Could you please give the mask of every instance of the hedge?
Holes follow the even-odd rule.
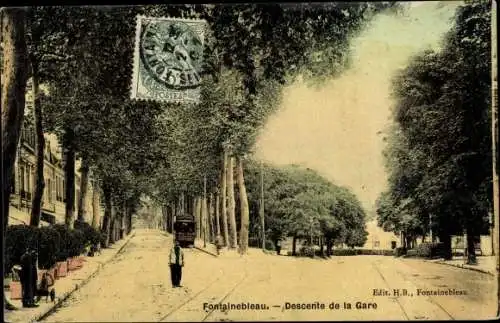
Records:
[[[43,227],[38,229],[39,235],[39,247],[38,254],[39,252],[38,260],[38,264],[40,269],[49,269],[54,266],[57,261],[57,256],[61,244],[61,240],[58,231],[51,227]]]
[[[407,254],[407,249],[403,247],[398,247],[394,249],[394,255],[395,257],[399,257]]]
[[[69,245],[68,252],[69,257],[75,257],[81,254],[85,251],[85,243],[86,245],[85,236],[82,230],[74,230],[70,231],[70,241]]]
[[[71,248],[71,243],[72,237],[70,233],[70,231],[65,225],[61,224],[56,224],[52,226],[59,234],[61,241],[60,247],[56,255],[57,261],[64,261],[71,256],[69,256],[69,251]]]
[[[64,261],[70,257],[77,256],[83,253],[85,249],[86,239],[85,233],[80,230],[68,230],[63,224],[58,224],[48,227],[43,227],[39,228],[22,224],[24,225],[12,225],[7,227],[4,256],[5,268],[4,274],[7,275],[11,272],[14,265],[20,263],[20,258],[29,247],[38,251],[38,265],[40,269],[49,269],[54,266],[57,261]],[[100,237],[98,232],[94,230],[94,241]]]
[[[261,248],[262,246],[262,240],[258,238],[249,238],[248,243],[249,247]],[[268,250],[274,251],[275,249],[274,243],[270,240],[266,240],[265,249]]]
[[[98,245],[101,241],[101,232],[93,227],[89,224],[85,222],[77,221],[75,221],[74,226],[74,228],[82,231],[84,235],[85,239],[85,244],[89,243],[92,245]]]
[[[37,228],[26,225],[16,225],[8,226],[5,239],[4,260],[5,269],[4,274],[10,273],[14,265],[20,263],[20,259],[27,249],[30,248],[37,249],[38,232]]]
[[[303,246],[299,248],[299,256],[308,257],[309,257],[313,258],[315,254],[315,249],[311,246]]]
[[[422,243],[415,248],[407,251],[406,257],[412,257],[431,258],[429,259],[435,258],[439,258],[444,257],[444,244],[442,243],[433,243],[429,242],[425,243]]]
[[[392,250],[378,249],[333,249],[332,252],[333,256],[343,256],[364,255],[377,255],[390,256],[394,255],[394,251]]]
[[[394,255],[394,250],[372,249],[352,249],[332,249],[332,256],[344,256],[367,255],[377,255],[390,256]],[[300,247],[298,254],[300,256],[304,256],[311,257],[313,254],[318,256],[322,256],[321,250],[315,250],[311,247]],[[326,257],[326,247],[323,251],[323,253]]]

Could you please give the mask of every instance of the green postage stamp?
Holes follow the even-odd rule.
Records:
[[[150,100],[179,103],[198,103],[200,97],[201,71],[203,55],[205,21],[192,19],[164,18],[137,16],[137,23],[131,95],[131,99]]]

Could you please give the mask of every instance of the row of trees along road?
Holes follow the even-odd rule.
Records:
[[[366,215],[359,200],[347,189],[331,183],[315,171],[294,165],[282,167],[277,167],[265,164],[261,167],[258,163],[252,161],[247,164],[246,184],[248,191],[248,197],[252,216],[250,220],[250,232],[252,237],[261,237],[261,225],[259,217],[261,175],[263,171],[264,183],[264,203],[266,207],[265,219],[266,227],[266,236],[273,242],[286,236],[293,237],[292,255],[296,253],[296,242],[298,237],[309,238],[323,235],[325,243],[321,243],[321,252],[326,244],[326,254],[330,255],[334,244],[345,244],[350,247],[363,246],[366,241],[365,221]]]
[[[395,123],[387,138],[388,147],[386,153],[387,167],[390,173],[389,189],[378,198],[378,222],[387,230],[403,234],[406,246],[419,235],[424,237],[431,229],[445,245],[447,259],[451,257],[451,235],[462,235],[465,230],[467,237],[468,263],[475,263],[474,237],[488,232],[488,213],[492,211],[492,173],[491,104],[491,56],[490,20],[491,4],[488,0],[464,3],[457,11],[453,27],[446,35],[440,52],[426,51],[415,56],[409,65],[394,80],[394,96],[396,104],[393,113]]]
[[[325,79],[339,74],[347,64],[349,40],[380,10],[395,10],[396,5],[386,2],[358,3],[347,6],[338,4],[256,5],[165,5],[118,7],[39,7],[2,9],[2,187],[4,234],[8,223],[8,209],[14,159],[24,114],[26,84],[28,77],[32,78],[35,107],[38,158],[42,157],[44,147],[43,132],[54,132],[62,144],[64,156],[66,214],[65,223],[70,229],[75,221],[74,199],[75,158],[82,158],[82,196],[86,193],[89,181],[101,190],[105,209],[102,228],[112,240],[121,223],[130,226],[131,215],[139,205],[140,194],[151,195],[176,212],[194,207],[204,210],[204,218],[218,198],[222,206],[223,234],[231,248],[239,244],[242,254],[246,251],[248,240],[249,212],[244,179],[244,160],[251,151],[258,130],[276,108],[282,85],[301,74],[312,80]],[[135,20],[137,14],[191,18],[204,18],[208,23],[208,34],[206,38],[203,96],[200,106],[179,105],[130,101],[129,93],[132,58],[134,48]],[[44,184],[43,163],[38,161],[31,225],[38,225]],[[240,233],[238,242],[235,214],[233,166],[236,170],[240,205]],[[43,83],[49,89],[46,96],[40,95],[39,86]],[[80,203],[80,218],[85,212],[84,203]],[[98,215],[95,211],[93,223],[98,226]],[[216,197],[207,201],[207,195]]]

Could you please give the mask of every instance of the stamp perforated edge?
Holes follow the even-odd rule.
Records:
[[[142,16],[138,15],[136,18],[136,31],[134,48],[133,61],[133,69],[131,89],[131,99],[137,99],[137,86],[139,70],[139,63],[140,65],[139,56],[139,52],[140,40]]]
[[[133,69],[131,89],[131,99],[141,101],[151,102],[151,101],[168,103],[181,104],[199,104],[201,100],[201,92],[200,95],[200,100],[192,101],[188,101],[180,99],[168,99],[148,98],[139,98],[137,94],[137,88],[139,79],[140,61],[140,39],[141,33],[142,21],[147,19],[152,20],[179,21],[183,22],[202,23],[203,27],[203,32],[201,36],[203,45],[205,45],[205,38],[207,35],[208,22],[204,19],[190,19],[186,18],[164,17],[157,17],[141,15],[136,15],[136,29],[134,49],[133,58]]]

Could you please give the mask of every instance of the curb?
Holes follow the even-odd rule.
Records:
[[[86,278],[79,283],[75,284],[75,286],[67,292],[60,298],[58,298],[55,304],[44,312],[38,315],[33,319],[29,322],[38,322],[46,318],[55,312],[63,303],[65,301],[76,291],[80,288],[86,285],[90,280],[96,276],[105,265],[111,261],[121,253],[125,247],[135,235],[135,231],[130,233],[125,242],[118,250],[115,254],[110,257],[107,261],[98,265],[97,269]]]
[[[470,267],[466,265],[462,264],[453,264],[442,261],[426,261],[429,262],[436,263],[438,264],[450,266],[463,269],[479,272],[493,276],[495,276],[495,273],[490,271],[478,268]]]

